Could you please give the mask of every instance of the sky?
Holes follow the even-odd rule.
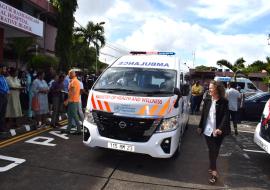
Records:
[[[95,23],[104,22],[105,36],[107,44],[101,51],[100,60],[109,63],[113,62],[117,58],[128,53],[130,51],[174,51],[181,61],[192,68],[201,65],[217,67],[216,63],[218,60],[225,59],[233,63],[242,56],[246,61],[246,65],[250,64],[257,60],[265,61],[266,56],[270,56],[270,45],[268,45],[268,35],[270,32],[270,5],[269,0],[226,0],[222,1],[218,0],[78,0],[78,8],[75,14],[76,21],[85,27],[88,21],[92,21]]]

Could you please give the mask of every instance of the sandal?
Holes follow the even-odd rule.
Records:
[[[215,184],[216,183],[218,179],[217,176],[214,175],[213,174],[209,180],[210,185],[211,184]]]

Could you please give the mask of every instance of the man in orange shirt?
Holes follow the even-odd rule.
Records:
[[[74,120],[77,128],[77,132],[74,134],[81,134],[81,123],[78,114],[78,110],[80,99],[80,83],[76,76],[76,75],[75,71],[71,70],[69,72],[69,78],[71,79],[68,88],[68,112],[67,110],[68,118],[68,124],[67,131],[69,134],[72,126],[72,120]]]

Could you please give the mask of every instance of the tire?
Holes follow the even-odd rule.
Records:
[[[178,145],[176,150],[172,156],[171,159],[173,159],[173,160],[178,158],[180,155],[181,150],[182,138],[182,133],[180,136]]]

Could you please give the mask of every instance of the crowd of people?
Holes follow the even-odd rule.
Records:
[[[31,121],[36,123],[40,127],[49,124],[53,127],[57,127],[58,120],[61,113],[67,112],[73,119],[69,124],[68,131],[73,126],[83,121],[84,114],[83,113],[83,109],[86,105],[88,88],[89,90],[97,77],[94,75],[83,75],[79,72],[71,70],[67,75],[62,72],[56,72],[52,67],[47,71],[22,70],[18,70],[12,67],[9,68],[0,63],[0,132],[4,132],[9,131],[10,128],[15,128],[19,126],[19,120],[22,118],[26,118]],[[51,120],[47,121],[50,116]],[[73,115],[79,115],[77,117]]]

